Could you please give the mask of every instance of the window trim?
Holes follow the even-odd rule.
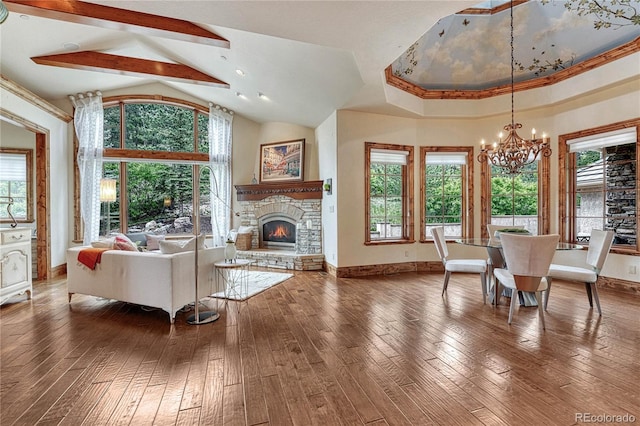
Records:
[[[463,186],[462,191],[468,195],[462,199],[462,238],[473,238],[474,234],[474,185],[473,181],[474,171],[474,147],[466,146],[453,147],[449,146],[420,146],[420,243],[432,243],[433,239],[428,237],[425,230],[426,226],[426,183],[425,179],[426,173],[426,156],[430,153],[464,153],[467,158],[466,168],[462,172]]]
[[[567,141],[626,128],[636,127],[636,135],[640,139],[640,118],[636,118],[561,135],[559,136],[558,145],[559,183],[558,187],[559,193],[559,218],[559,233],[562,241],[571,242],[576,242],[574,221],[576,208],[575,198],[570,195],[575,193],[575,180],[570,178],[576,174],[576,165],[575,154],[569,152],[570,147]],[[636,140],[636,161],[636,218],[640,218],[640,173],[637,168],[640,164],[640,140]],[[631,255],[640,255],[640,239],[638,239],[635,250],[627,247],[614,246],[610,249],[611,253]],[[637,231],[640,230],[640,222],[636,220]]]
[[[541,156],[543,157],[537,161],[538,165],[538,213],[537,217],[538,223],[538,235],[550,234],[550,157]],[[492,197],[491,184],[491,175],[489,162],[481,162],[481,238],[489,238],[486,224],[491,223],[491,201]]]
[[[364,226],[365,236],[364,245],[373,245],[406,244],[415,242],[414,235],[414,190],[413,186],[414,158],[414,147],[409,145],[401,145],[371,142],[365,142],[365,222]],[[371,151],[374,149],[383,150],[404,151],[408,151],[407,160],[407,164],[403,166],[403,192],[402,197],[403,203],[402,228],[403,236],[398,239],[392,239],[372,240],[370,236],[370,231],[369,226],[371,214],[370,209],[370,181]]]
[[[25,156],[26,170],[26,217],[22,218],[15,217],[15,222],[20,223],[34,223],[34,208],[33,206],[34,202],[33,191],[34,193],[33,180],[33,149],[7,148],[0,148],[0,153],[23,155]],[[0,223],[13,223],[12,219],[7,217],[0,219]],[[1,208],[6,211],[6,204],[2,202]]]

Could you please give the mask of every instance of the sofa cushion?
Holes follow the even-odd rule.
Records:
[[[171,254],[190,251],[195,251],[195,237],[191,237],[193,238],[182,240],[163,240],[159,241],[159,245],[161,253],[166,254]],[[204,235],[198,237],[198,249],[205,249],[204,242]]]
[[[165,239],[165,235],[146,234],[146,242],[147,250],[151,251],[154,250],[158,250],[160,249],[159,242]]]

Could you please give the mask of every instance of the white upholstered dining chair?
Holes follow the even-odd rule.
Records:
[[[441,226],[430,229],[437,252],[445,268],[445,272],[442,295],[446,292],[450,276],[452,272],[471,273],[476,273],[480,274],[481,287],[482,291],[483,301],[486,305],[487,286],[486,279],[487,262],[482,259],[448,259],[449,255],[444,234],[444,228]]]
[[[593,300],[594,298],[600,317],[602,313],[596,283],[601,270],[607,257],[612,244],[615,233],[612,231],[606,231],[594,229],[591,232],[586,260],[588,268],[571,266],[556,264],[551,264],[549,270],[547,279],[549,287],[545,295],[545,310],[547,310],[549,294],[553,278],[571,281],[583,282],[585,286],[590,306],[593,307]]]
[[[555,234],[550,235],[530,236],[501,234],[501,242],[504,256],[508,269],[498,268],[494,270],[497,286],[496,298],[499,299],[503,286],[512,290],[508,321],[511,325],[514,310],[518,299],[518,291],[534,292],[538,304],[539,314],[544,329],[545,329],[544,314],[541,293],[547,289],[547,282],[546,277],[559,240],[559,235]]]

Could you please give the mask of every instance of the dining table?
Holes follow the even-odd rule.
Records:
[[[508,269],[502,251],[502,247],[499,238],[461,238],[455,240],[456,243],[470,246],[482,247],[486,248],[491,264],[491,270],[499,268],[504,268]],[[534,294],[527,292],[520,292],[520,304],[524,306],[537,306],[537,302]],[[494,300],[495,278],[491,272],[487,276],[487,293],[492,304]],[[582,245],[578,244],[563,242],[558,242],[556,250],[580,250],[584,248]],[[511,296],[509,289],[505,289],[502,294],[507,297]]]

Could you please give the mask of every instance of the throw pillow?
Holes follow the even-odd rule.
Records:
[[[154,250],[158,250],[160,249],[159,242],[165,239],[165,235],[146,234],[146,240],[147,250],[151,251]]]
[[[130,240],[126,235],[122,234],[118,234],[115,236],[115,240],[113,248],[115,249],[127,251],[138,251],[137,245]]]
[[[100,239],[101,240],[91,242],[91,246],[95,248],[105,248],[112,249],[114,245],[115,240],[115,236],[110,238]]]

